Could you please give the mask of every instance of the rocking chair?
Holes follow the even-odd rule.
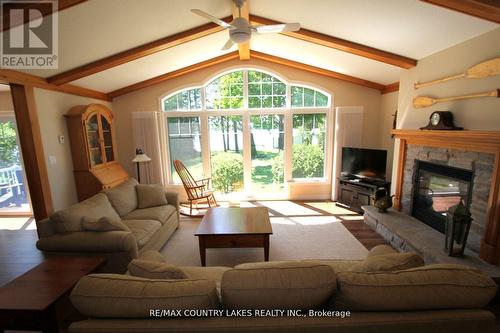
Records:
[[[180,160],[174,160],[173,163],[176,170],[182,182],[188,197],[190,210],[189,214],[182,214],[184,215],[193,216],[197,216],[192,214],[193,207],[193,203],[195,203],[197,209],[199,201],[206,200],[208,207],[218,206],[217,202],[210,187],[211,178],[206,178],[198,180],[195,180],[185,166]]]

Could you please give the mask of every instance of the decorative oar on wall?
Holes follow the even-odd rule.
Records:
[[[496,58],[480,63],[468,69],[463,73],[431,81],[423,83],[415,83],[414,85],[415,89],[419,89],[419,88],[433,85],[444,82],[461,78],[472,78],[476,79],[489,77],[491,76],[500,75],[500,58]]]
[[[467,95],[457,96],[453,97],[441,98],[435,98],[424,96],[415,97],[413,100],[413,104],[414,108],[423,108],[431,106],[437,103],[452,101],[459,100],[476,98],[483,97],[500,97],[500,89],[497,89],[489,92]]]

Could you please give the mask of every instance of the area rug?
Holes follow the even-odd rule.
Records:
[[[270,238],[270,260],[309,259],[362,259],[366,257],[367,249],[346,228],[342,223],[342,218],[332,215],[325,215],[315,210],[311,210],[305,214],[303,209],[287,205],[287,210],[290,214],[282,214],[278,204],[269,204],[266,201],[265,205],[269,207],[273,233]],[[198,238],[194,235],[201,219],[182,218],[178,229],[173,235],[161,252],[165,255],[169,263],[187,266],[200,266]],[[208,249],[206,254],[207,266],[233,266],[248,262],[259,262],[264,260],[263,248],[230,248],[228,249]],[[274,205],[271,209],[270,205]]]

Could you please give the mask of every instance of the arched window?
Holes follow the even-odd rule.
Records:
[[[185,111],[200,110],[202,109],[201,96],[201,88],[195,88],[193,89],[186,89],[169,96],[163,99],[162,102],[163,111]]]
[[[215,79],[208,84],[205,89],[206,99],[206,109],[239,109],[243,108],[244,95],[243,92],[243,71],[235,71],[221,76]]]
[[[311,88],[300,86],[291,86],[291,104],[292,108],[313,107],[329,107],[329,97],[317,90]]]
[[[248,104],[249,108],[284,108],[286,105],[286,84],[275,77],[259,71],[253,70],[248,70]]]
[[[255,69],[237,69],[212,78],[201,87],[193,87],[174,92],[161,100],[161,105],[166,121],[165,127],[170,164],[168,178],[170,183],[178,183],[179,180],[171,163],[176,159],[180,159],[197,179],[203,176],[212,177],[214,189],[223,193],[228,192],[249,191],[259,195],[278,192],[285,193],[285,182],[294,179],[304,182],[313,181],[330,181],[332,155],[328,135],[331,118],[331,99],[330,94],[308,86],[295,84],[291,85],[271,73]]]

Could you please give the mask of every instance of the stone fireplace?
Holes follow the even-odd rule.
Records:
[[[442,232],[439,219],[446,208],[462,199],[469,208],[473,219],[467,243],[467,247],[485,261],[498,265],[500,260],[500,132],[473,131],[394,130],[393,134],[399,139],[399,151],[395,187],[394,207],[403,213],[420,220],[425,220],[430,215],[438,219],[428,224],[433,228]],[[429,166],[434,166],[434,170],[425,170]],[[419,203],[421,209],[415,209]],[[422,207],[427,211],[422,214]]]
[[[470,209],[473,219],[466,247],[479,254],[482,237],[485,232],[487,221],[486,215],[495,156],[489,153],[469,152],[456,149],[443,148],[415,145],[408,145],[406,155],[401,202],[401,211],[416,218],[442,233],[444,232],[445,213],[447,209],[462,200],[466,206]]]

